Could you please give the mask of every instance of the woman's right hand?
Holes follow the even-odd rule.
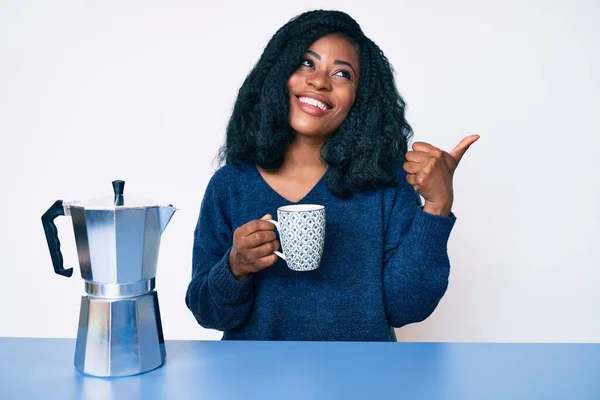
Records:
[[[276,238],[274,225],[266,221],[273,218],[268,214],[258,220],[253,220],[239,227],[234,231],[233,240],[233,245],[229,255],[229,265],[232,273],[238,281],[242,281],[246,279],[249,274],[257,272],[271,266],[277,261],[278,256],[272,252],[279,249],[279,242]]]

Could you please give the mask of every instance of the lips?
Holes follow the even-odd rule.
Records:
[[[325,111],[330,108],[330,107],[323,102],[313,98],[305,96],[299,96],[298,98],[301,103],[310,105],[316,107],[317,107]]]
[[[299,108],[308,113],[317,116],[322,115],[326,113],[333,108],[330,102],[322,96],[310,93],[304,93],[295,96],[297,100]]]

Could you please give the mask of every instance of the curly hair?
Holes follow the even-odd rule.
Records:
[[[242,84],[227,126],[225,142],[219,152],[219,160],[226,163],[249,162],[268,170],[279,168],[283,163],[286,146],[293,141],[295,136],[289,124],[289,95],[286,83],[291,74],[298,68],[308,47],[318,39],[328,34],[335,33],[343,35],[358,49],[360,56],[361,76],[353,106],[339,129],[321,148],[321,158],[328,165],[327,188],[335,195],[342,198],[350,197],[353,191],[363,191],[397,184],[397,169],[404,160],[412,130],[405,117],[405,103],[395,85],[393,68],[380,48],[364,34],[358,23],[346,13],[340,11],[316,10],[306,12],[293,18],[276,32],[266,46],[260,58]]]

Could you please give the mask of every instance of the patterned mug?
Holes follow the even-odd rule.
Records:
[[[285,260],[289,268],[296,271],[310,271],[319,267],[321,260],[324,246],[325,236],[325,207],[321,205],[307,204],[298,204],[294,205],[282,206],[277,209],[278,221],[267,220],[276,226],[279,233],[281,245],[283,252],[275,251],[274,253],[284,260]]]

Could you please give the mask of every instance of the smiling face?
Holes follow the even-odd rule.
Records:
[[[328,137],[337,131],[348,114],[355,100],[360,71],[360,58],[357,50],[343,35],[331,34],[322,37],[309,47],[299,68],[289,77],[287,85],[290,96],[289,119],[291,127],[297,135],[316,136]]]

